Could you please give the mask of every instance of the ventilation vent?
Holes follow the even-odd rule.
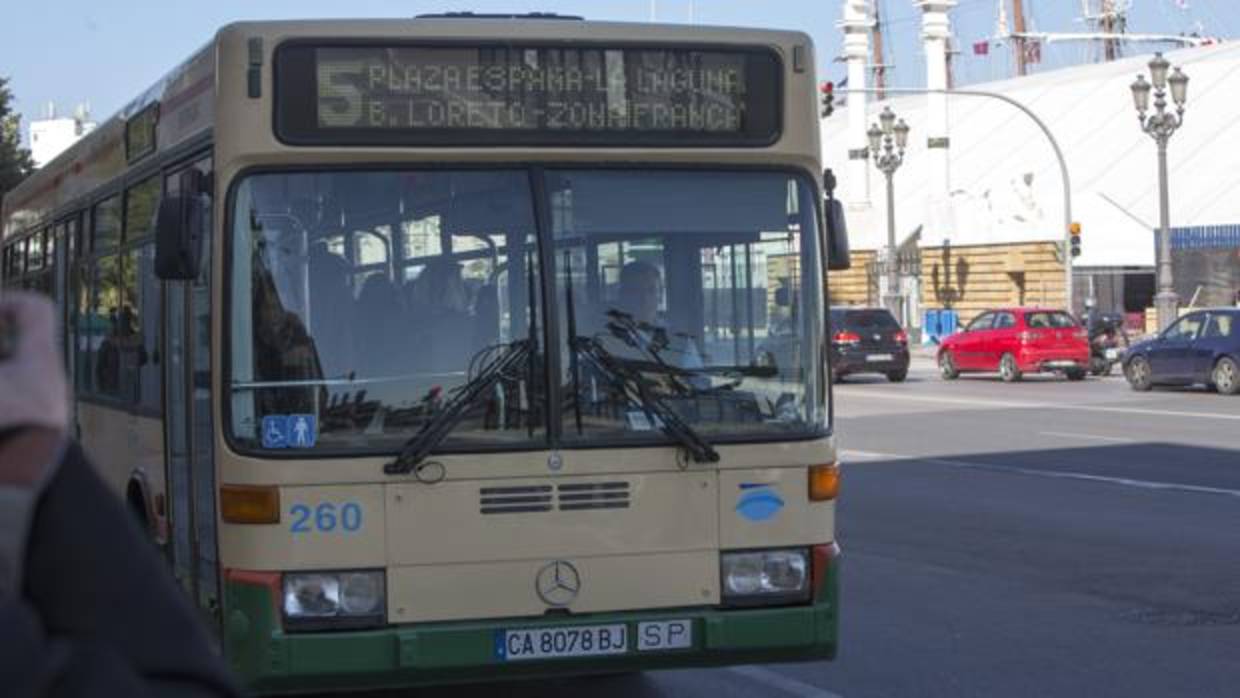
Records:
[[[482,514],[498,514],[548,512],[553,510],[553,501],[552,485],[539,485],[538,486],[490,487],[480,489],[480,510]]]
[[[559,510],[564,511],[573,511],[593,509],[609,509],[628,508],[630,504],[630,496],[629,483],[624,481],[574,484],[562,484],[558,486]]]
[[[480,513],[485,514],[509,514],[551,512],[557,508],[561,511],[577,511],[603,509],[628,509],[631,503],[630,484],[624,481],[563,484],[554,487],[550,485],[540,485],[505,487],[489,487],[480,489]]]

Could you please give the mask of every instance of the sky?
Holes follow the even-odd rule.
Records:
[[[234,20],[342,17],[410,17],[420,13],[449,11],[502,12],[548,11],[602,20],[675,22],[804,30],[815,40],[820,78],[838,80],[845,74],[844,65],[834,60],[840,54],[840,0],[548,0],[349,0],[215,0],[203,3],[143,0],[103,3],[80,0],[59,0],[53,3],[21,2],[8,10],[0,27],[0,76],[8,76],[24,126],[44,112],[46,102],[54,102],[60,115],[70,114],[77,103],[89,103],[93,118],[102,122],[206,42],[217,28]],[[1181,34],[1197,31],[1209,36],[1240,37],[1240,0],[1119,0],[1132,3],[1129,31]],[[954,70],[957,85],[1011,77],[1011,48],[994,43],[986,56],[974,55],[973,45],[995,35],[998,0],[961,0],[950,16],[960,51]],[[875,0],[884,21],[891,85],[916,86],[924,81],[924,64],[920,42],[920,13],[911,0]],[[1086,27],[1079,19],[1082,0],[1023,0],[1031,29],[1046,31],[1084,31]],[[1090,59],[1090,49],[1082,46],[1046,46],[1040,71]],[[1135,53],[1154,50],[1149,46],[1134,48]]]

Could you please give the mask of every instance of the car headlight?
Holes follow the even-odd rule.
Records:
[[[382,625],[385,615],[385,590],[383,571],[341,571],[335,572],[290,573],[283,575],[283,608],[286,627],[290,629],[321,629],[342,627],[355,628]]]
[[[808,549],[780,549],[731,553],[723,553],[720,558],[723,602],[727,605],[769,605],[807,601],[810,595],[810,565]]]

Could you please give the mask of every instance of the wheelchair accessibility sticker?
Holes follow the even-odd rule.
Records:
[[[740,493],[735,509],[741,517],[753,522],[767,521],[775,517],[786,504],[773,486],[763,483],[739,483]]]
[[[290,415],[268,415],[263,417],[262,424],[262,447],[268,449],[301,448],[310,448],[315,445],[317,438],[317,424],[316,416],[311,414],[292,414]]]

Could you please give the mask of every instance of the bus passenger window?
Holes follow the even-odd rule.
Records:
[[[154,271],[155,249],[153,243],[148,242],[133,252],[129,258],[134,270],[133,274],[136,278],[137,297],[131,304],[139,310],[139,317],[137,343],[137,403],[145,409],[160,410],[162,397],[162,375],[159,326],[161,321],[162,302],[159,283]]]
[[[93,210],[92,219],[92,238],[91,251],[102,252],[115,248],[119,244],[121,237],[121,221],[119,196],[113,196],[96,205]]]
[[[125,313],[120,283],[120,256],[110,255],[96,259],[93,269],[93,290],[90,314],[87,319],[89,352],[94,355],[94,371],[93,390],[95,394],[114,398],[120,397],[121,383],[122,346],[133,333],[132,313]]]

